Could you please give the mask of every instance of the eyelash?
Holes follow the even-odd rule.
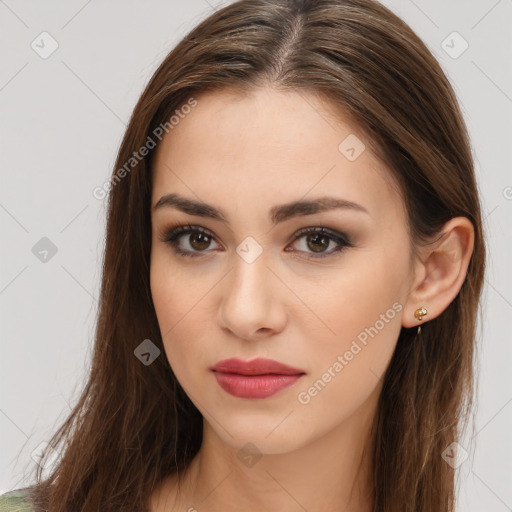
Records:
[[[201,233],[215,240],[214,235],[208,230],[199,226],[195,226],[187,224],[169,228],[164,234],[160,241],[168,243],[176,254],[186,257],[202,257],[206,251],[184,251],[178,247],[179,238],[185,234]],[[330,252],[314,254],[310,252],[308,258],[315,259],[325,258],[344,251],[348,248],[354,246],[348,237],[344,234],[321,227],[308,227],[300,230],[296,233],[291,243],[295,242],[306,235],[311,234],[318,234],[326,236],[339,245]]]

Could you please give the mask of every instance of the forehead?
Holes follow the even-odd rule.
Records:
[[[403,208],[399,191],[388,170],[370,151],[368,142],[358,128],[337,108],[315,95],[303,92],[284,92],[269,88],[259,88],[246,93],[233,90],[224,90],[195,95],[197,104],[173,126],[158,145],[153,165],[153,206],[162,194],[176,192],[205,199],[213,197],[228,210],[232,204],[234,212],[240,208],[266,209],[265,204],[271,205],[310,196],[335,195],[364,205],[373,216],[378,216],[388,208]]]

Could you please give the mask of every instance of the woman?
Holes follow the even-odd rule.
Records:
[[[218,10],[189,33],[163,61],[138,101],[121,145],[111,180],[102,190],[110,194],[100,307],[91,375],[75,408],[49,444],[55,449],[64,442],[59,460],[51,474],[22,492],[19,498],[39,510],[60,511],[281,510],[379,512],[455,510],[454,465],[461,430],[472,404],[475,329],[485,261],[481,212],[468,135],[453,89],[436,60],[409,27],[386,8],[372,0],[242,1]]]

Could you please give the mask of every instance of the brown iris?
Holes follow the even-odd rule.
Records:
[[[209,236],[203,233],[195,233],[190,235],[190,244],[194,249],[198,250],[202,250],[207,249],[211,241]],[[197,244],[193,241],[198,240]]]
[[[306,237],[308,245],[313,251],[318,252],[322,252],[322,249],[326,249],[329,245],[330,237],[326,236],[322,234],[311,234]],[[312,240],[313,246],[309,244]],[[319,246],[323,243],[324,247]]]

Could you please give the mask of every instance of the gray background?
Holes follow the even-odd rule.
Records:
[[[22,477],[53,430],[63,420],[80,389],[90,357],[97,306],[106,201],[94,198],[91,191],[109,178],[125,125],[144,85],[170,48],[190,29],[214,9],[227,3],[209,0],[179,1],[88,0],[51,2],[0,0],[0,159],[1,165],[0,218],[2,233],[0,300],[2,342],[0,404],[0,493],[26,484]],[[467,435],[463,445],[470,455],[459,467],[459,511],[512,511],[512,407],[510,321],[512,314],[512,272],[510,266],[512,205],[511,145],[512,139],[512,0],[447,1],[443,0],[389,0],[382,2],[407,21],[434,53],[455,87],[472,137],[491,255],[484,292],[484,312],[479,349],[479,383],[474,424],[476,436]],[[58,250],[43,263],[32,248],[46,236]],[[58,49],[44,60],[31,46],[34,40],[40,51],[51,49],[49,36],[38,37],[45,30],[57,41]],[[451,34],[456,30],[470,46],[462,53],[464,42]]]

